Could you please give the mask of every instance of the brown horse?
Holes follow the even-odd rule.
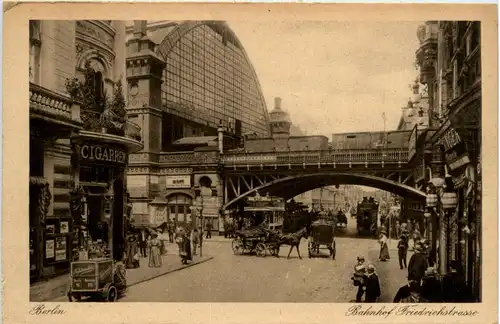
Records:
[[[287,234],[281,235],[280,240],[280,242],[278,246],[278,252],[281,245],[289,245],[290,249],[287,258],[288,260],[294,247],[296,248],[299,258],[302,259],[299,248],[301,239],[306,238],[307,240],[308,234],[307,227],[304,227],[304,228],[294,233]]]

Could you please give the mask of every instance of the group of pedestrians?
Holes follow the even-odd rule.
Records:
[[[460,262],[454,260],[449,263],[449,272],[441,278],[436,268],[436,264],[433,251],[428,240],[421,241],[415,240],[414,254],[411,257],[407,268],[406,266],[406,256],[408,248],[408,238],[403,235],[398,243],[398,250],[400,269],[406,268],[408,269],[407,283],[399,289],[394,298],[394,302],[428,303],[453,302],[469,302],[468,294],[464,276],[463,276]]]
[[[364,294],[365,296],[365,302],[376,303],[381,294],[380,282],[378,276],[375,271],[375,266],[372,264],[366,264],[364,256],[357,256],[357,263],[354,268],[354,274],[351,279],[354,285],[358,287],[356,295],[356,302],[361,303]]]
[[[201,227],[189,229],[188,227],[180,226],[176,223],[171,221],[154,230],[143,228],[138,232],[133,230],[127,235],[126,248],[126,252],[124,258],[124,264],[127,269],[139,268],[141,258],[148,258],[148,266],[151,268],[157,268],[162,267],[163,261],[162,256],[167,254],[167,247],[169,243],[177,245],[181,262],[185,264],[192,260],[194,255],[196,255],[203,242],[204,233]],[[211,238],[211,226],[206,224],[207,233],[206,238]]]
[[[403,226],[397,246],[400,269],[407,269],[407,283],[398,290],[393,300],[396,303],[432,303],[447,302],[454,303],[471,301],[466,286],[460,262],[454,260],[449,263],[449,272],[441,277],[436,268],[436,252],[432,248],[429,240],[422,240],[419,235],[410,235],[408,230]],[[366,302],[376,302],[381,294],[380,282],[374,265],[366,262],[364,256],[358,256],[352,280],[357,289],[356,302],[362,302],[363,295]],[[384,262],[390,260],[389,250],[385,228],[379,229],[379,240],[380,248],[379,261]],[[410,239],[413,243],[413,253],[407,264],[407,257]]]

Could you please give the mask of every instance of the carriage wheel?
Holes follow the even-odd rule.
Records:
[[[333,260],[335,260],[336,254],[336,245],[334,240],[333,245],[331,252],[331,256]]]
[[[232,248],[234,255],[241,254],[243,250],[241,242],[239,239],[234,239],[232,242]]]
[[[265,257],[266,255],[266,247],[264,243],[258,243],[255,248],[256,255],[260,257]]]
[[[105,298],[107,302],[115,302],[117,299],[118,293],[116,288],[114,285],[110,285],[107,290]]]

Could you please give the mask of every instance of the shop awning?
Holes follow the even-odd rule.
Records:
[[[217,136],[199,136],[197,137],[185,137],[177,140],[172,143],[174,145],[205,145],[210,146],[212,143],[212,145],[216,145]]]

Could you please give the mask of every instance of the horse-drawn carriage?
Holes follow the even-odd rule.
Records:
[[[323,249],[329,249],[331,259],[335,259],[336,253],[336,245],[334,235],[335,228],[335,224],[328,220],[324,219],[321,219],[312,223],[310,229],[310,235],[309,239],[308,250],[309,258],[311,258],[315,255],[320,255],[320,250],[323,245]]]
[[[242,254],[255,252],[257,256],[264,257],[267,255],[267,251],[273,256],[279,256],[280,238],[280,234],[275,231],[267,229],[265,225],[261,225],[243,230],[237,231],[235,233],[235,237],[232,243],[232,247],[234,254]]]

